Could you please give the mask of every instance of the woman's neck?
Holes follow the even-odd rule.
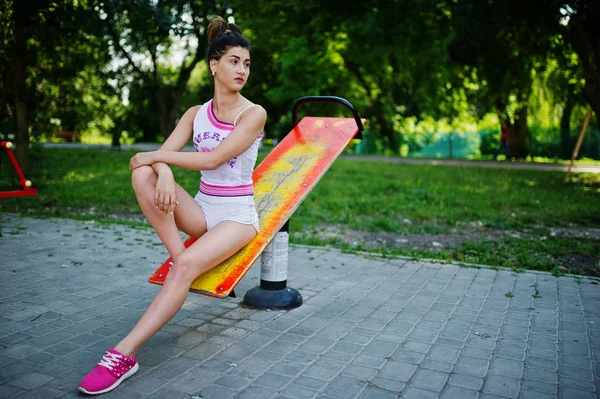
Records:
[[[239,101],[242,97],[239,92],[223,91],[215,89],[213,100],[213,109],[218,113],[234,108]]]

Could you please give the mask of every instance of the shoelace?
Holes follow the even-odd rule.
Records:
[[[105,367],[109,369],[109,370],[113,370],[113,367],[117,365],[119,359],[123,357],[122,355],[116,354],[110,352],[106,352],[99,364],[100,365]]]

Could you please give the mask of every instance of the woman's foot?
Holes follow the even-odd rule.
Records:
[[[104,355],[99,364],[89,373],[84,377],[79,386],[79,391],[88,394],[93,395],[105,393],[114,389],[123,381],[136,373],[139,367],[135,356],[128,357],[123,355],[118,351],[114,349],[109,349]]]

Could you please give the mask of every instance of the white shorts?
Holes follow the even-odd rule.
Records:
[[[205,218],[208,231],[220,222],[225,220],[237,222],[241,224],[251,225],[259,232],[259,219],[255,207],[253,196],[227,197],[223,197],[207,195],[199,191],[194,198],[199,205]]]

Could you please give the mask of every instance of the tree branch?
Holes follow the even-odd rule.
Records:
[[[345,64],[350,72],[356,77],[360,84],[365,90],[367,93],[367,97],[369,101],[369,106],[373,106],[374,102],[374,98],[373,97],[372,92],[368,83],[361,72],[358,65],[350,61],[346,60]]]
[[[115,48],[127,59],[128,63],[140,76],[146,83],[152,83],[151,80],[146,73],[141,70],[134,62],[130,55],[124,48],[120,43],[119,36],[115,29],[113,25],[109,21],[109,26],[108,26],[111,37],[112,37]],[[108,18],[105,20],[107,21],[110,19]]]

